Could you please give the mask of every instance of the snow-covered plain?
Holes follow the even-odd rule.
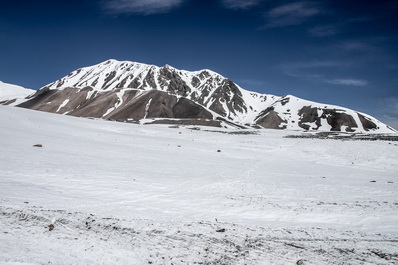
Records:
[[[398,141],[354,141],[288,138],[284,136],[302,133],[277,130],[241,131],[203,127],[180,127],[164,125],[145,125],[86,119],[47,113],[0,105],[0,263],[5,264],[295,264],[300,260],[305,264],[398,264]]]

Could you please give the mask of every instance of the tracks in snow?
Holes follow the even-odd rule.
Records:
[[[162,222],[146,219],[137,219],[127,220],[78,212],[69,212],[61,210],[49,210],[38,207],[25,206],[17,208],[0,205],[0,247],[3,251],[0,255],[0,262],[27,262],[56,264],[61,261],[67,264],[103,264],[110,261],[120,264],[274,264],[295,264],[300,258],[307,264],[398,264],[398,237],[385,235],[317,228],[290,229],[286,228],[275,229],[256,227],[213,221],[198,221],[190,222],[174,221]],[[54,224],[54,229],[49,231],[49,224]]]

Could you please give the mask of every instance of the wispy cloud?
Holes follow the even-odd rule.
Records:
[[[337,85],[354,86],[361,87],[366,86],[368,85],[368,81],[364,80],[356,79],[333,79],[331,80],[324,80],[324,82]]]
[[[320,74],[319,71],[325,70],[329,68],[333,68],[337,67],[339,68],[346,67],[350,65],[349,63],[334,61],[315,61],[311,62],[300,62],[288,63],[280,65],[279,67],[283,72],[285,74],[289,76],[294,77],[305,80],[314,82],[348,86],[363,87],[368,85],[368,81],[362,79],[348,78],[335,78],[333,79],[329,78],[327,74]]]
[[[267,28],[273,28],[289,26],[298,25],[304,23],[308,19],[321,13],[319,6],[311,2],[297,2],[284,5],[274,8],[267,12],[266,15],[268,22],[266,25]]]
[[[246,9],[254,6],[258,4],[264,0],[221,0],[225,7],[231,9]]]
[[[283,73],[289,76],[296,77],[298,77],[308,79],[319,79],[323,78],[323,75],[317,74],[308,74],[308,71],[312,71],[312,69],[328,68],[333,67],[341,67],[346,64],[345,63],[333,61],[311,61],[307,62],[295,62],[285,63],[278,66],[279,69],[283,71]]]
[[[338,32],[337,28],[335,26],[331,25],[320,25],[322,26],[317,26],[312,28],[308,31],[310,35],[314,36],[315,37],[327,37],[336,35]]]
[[[360,41],[344,41],[346,42],[342,42],[336,45],[336,47],[340,49],[348,52],[357,51],[363,51],[368,50],[372,47],[370,45],[364,42]]]
[[[106,12],[113,14],[142,14],[146,15],[155,14],[165,13],[178,6],[182,3],[183,0],[107,0],[103,2],[103,6]]]

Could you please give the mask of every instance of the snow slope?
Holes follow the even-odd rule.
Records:
[[[393,141],[354,141],[284,138],[293,132],[277,130],[244,131],[244,134],[222,129],[211,131],[207,128],[176,127],[170,128],[166,125],[144,125],[85,119],[4,106],[0,106],[0,169],[0,250],[0,263],[7,264],[189,264],[294,264],[301,258],[307,264],[398,264],[398,143]],[[54,230],[48,231],[49,224],[54,224]]]
[[[319,103],[302,99],[288,94],[287,96],[280,98],[271,104],[265,112],[260,113],[256,118],[255,121],[260,124],[259,120],[266,118],[271,114],[267,110],[272,109],[272,111],[284,120],[281,123],[277,128],[281,127],[290,130],[303,130],[303,128],[310,131],[331,131],[352,132],[373,134],[388,133],[393,134],[398,132],[389,126],[381,122],[372,116],[346,108],[334,105]],[[336,125],[336,121],[346,120],[339,125]],[[366,126],[366,122],[371,122],[371,126]]]
[[[2,82],[1,80],[0,82],[0,101],[10,100],[15,99],[21,99],[27,97],[37,91],[30,89],[29,89],[19,86]]]

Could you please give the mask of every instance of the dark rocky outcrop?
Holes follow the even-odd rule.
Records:
[[[305,106],[300,109],[298,113],[301,118],[298,123],[300,127],[306,130],[313,129],[317,130],[321,125],[321,119],[325,119],[331,127],[331,131],[341,131],[341,126],[346,126],[345,131],[350,132],[354,131],[353,128],[357,128],[358,126],[354,119],[351,115],[346,114],[343,110],[335,109],[326,109],[328,108],[323,109],[309,106]],[[316,128],[311,128],[307,123],[315,123]],[[318,112],[322,113],[320,117]]]
[[[321,117],[318,116],[318,108],[314,108],[310,106],[305,106],[299,110],[298,114],[301,118],[298,123],[298,125],[302,128],[306,130],[310,130],[310,126],[304,123],[315,123],[317,127],[313,129],[318,129],[321,125]]]
[[[337,110],[325,109],[323,112],[329,125],[332,127],[330,131],[341,131],[341,126],[345,126],[347,127],[344,131],[350,132],[354,132],[353,128],[358,128],[357,124],[352,116],[342,112],[338,112]]]
[[[260,113],[255,120],[257,125],[259,125],[264,128],[275,129],[284,129],[286,128],[286,124],[282,124],[287,122],[288,121],[282,119],[274,110],[274,107],[270,107]]]
[[[361,123],[362,123],[363,127],[366,131],[378,129],[378,126],[368,118],[363,115],[359,113],[357,113]]]
[[[197,118],[212,119],[213,115],[207,110],[203,107],[186,98],[180,98],[177,103],[173,108],[173,113],[175,118]]]

